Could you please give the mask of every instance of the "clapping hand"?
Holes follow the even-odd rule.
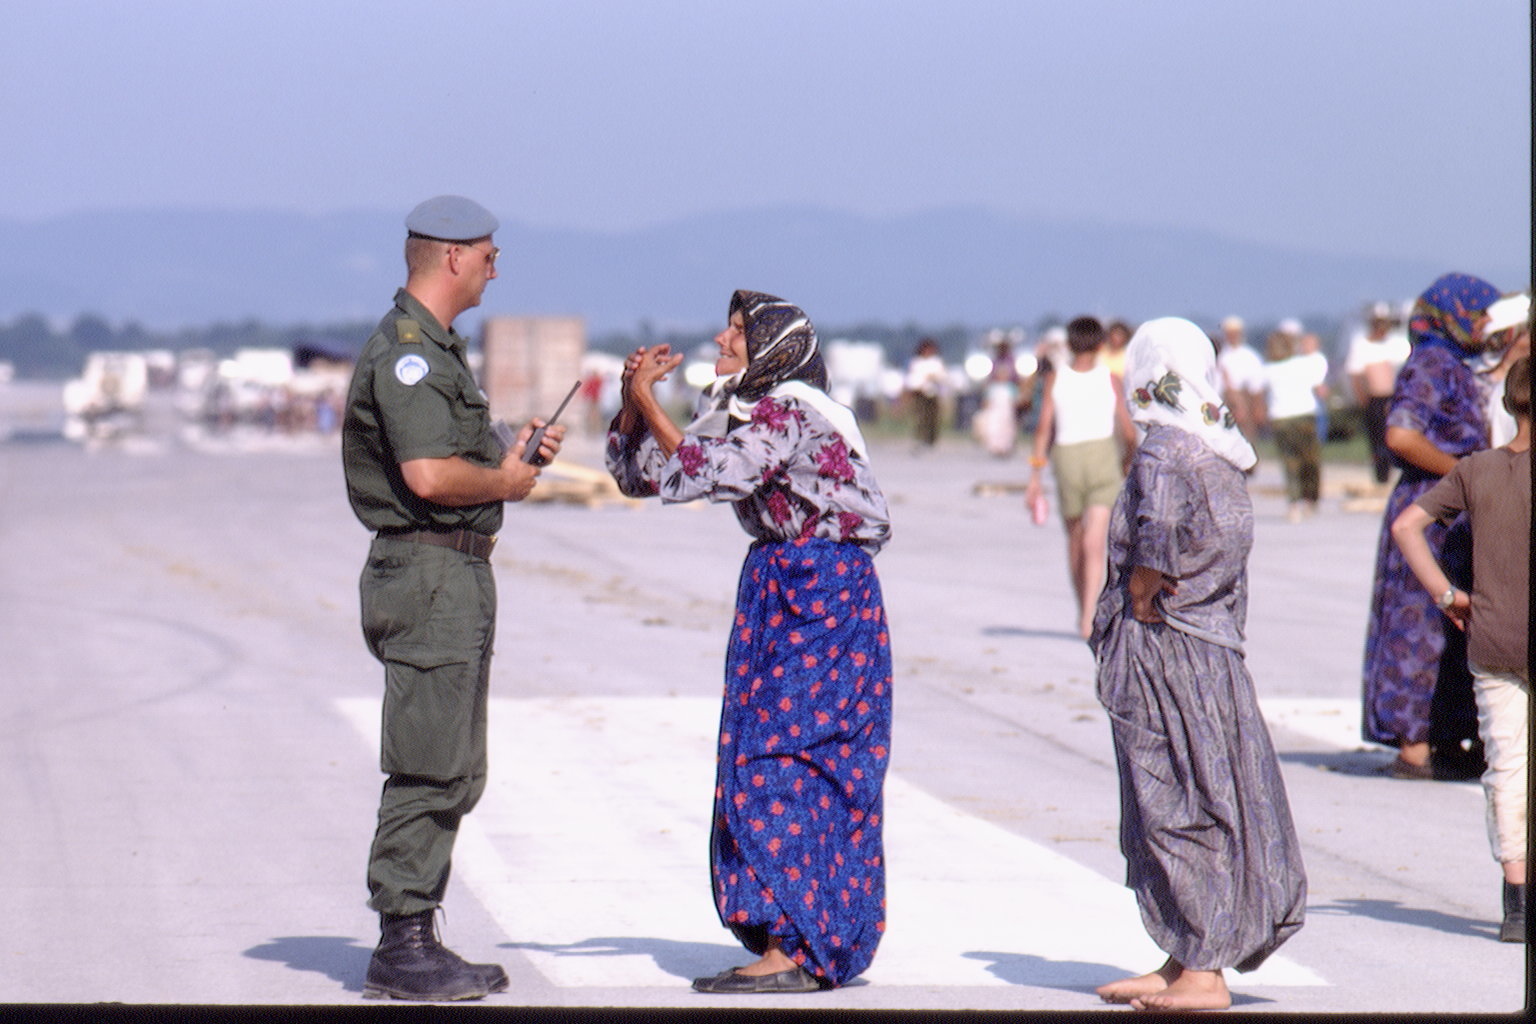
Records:
[[[638,347],[626,357],[621,376],[621,408],[616,425],[621,432],[629,433],[642,426],[644,421],[636,400],[636,392],[639,388],[649,397],[652,385],[658,380],[665,379],[666,373],[682,361],[682,355],[672,356],[670,346],[663,344],[652,348]],[[657,372],[658,367],[665,368]]]
[[[684,358],[682,353],[673,353],[669,345],[663,344],[650,349],[639,348],[626,359],[624,377],[629,388],[650,390],[655,383],[667,379],[668,375],[682,363]]]

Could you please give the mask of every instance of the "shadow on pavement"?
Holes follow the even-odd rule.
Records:
[[[1345,898],[1326,904],[1307,906],[1306,913],[1310,916],[1322,915],[1367,917],[1384,922],[1417,926],[1444,933],[1497,940],[1500,923],[1492,919],[1476,919],[1448,914],[1441,911],[1411,907],[1394,900],[1355,898]],[[1499,892],[1495,886],[1490,892],[1490,905]]]
[[[695,978],[714,975],[727,968],[751,962],[755,957],[737,945],[680,941],[629,936],[625,937],[596,937],[569,944],[558,944],[523,942],[501,943],[502,948],[542,952],[558,956],[649,956],[659,969],[672,976],[689,981]]]
[[[1392,759],[1391,753],[1384,750],[1362,750],[1348,751],[1291,751],[1277,752],[1277,757],[1282,763],[1299,765],[1340,774],[1359,776],[1375,776],[1385,778],[1384,771]]]
[[[1064,630],[1051,630],[1033,629],[1011,626],[988,626],[981,629],[982,635],[992,637],[1014,637],[1036,639],[1050,639],[1065,640],[1084,646],[1087,642],[1075,632]]]
[[[1126,976],[1126,970],[1108,964],[1073,961],[1055,961],[1037,955],[1018,953],[975,951],[963,954],[967,959],[990,961],[987,971],[1007,984],[1077,991],[1092,994],[1097,986]]]
[[[289,936],[276,938],[245,951],[247,957],[286,964],[291,969],[320,973],[341,985],[346,991],[361,992],[373,946],[358,946],[353,939],[331,936]]]
[[[964,954],[969,959],[991,961],[987,971],[1010,985],[1046,988],[1079,992],[1092,997],[1095,1006],[1105,1006],[1094,992],[1098,986],[1133,975],[1134,971],[1106,964],[1077,961],[1055,961],[1039,956],[1028,954],[977,951]],[[1232,991],[1232,1006],[1266,1003],[1274,1001]]]
[[[1391,751],[1360,749],[1340,752],[1294,751],[1280,752],[1276,755],[1282,763],[1295,764],[1344,775],[1375,777],[1398,784],[1408,781],[1415,785],[1430,781],[1441,783],[1480,784],[1478,775],[1450,777],[1439,775],[1433,780],[1405,780],[1392,778],[1385,773],[1393,758]]]

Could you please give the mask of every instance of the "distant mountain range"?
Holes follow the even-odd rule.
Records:
[[[481,313],[581,313],[590,332],[708,326],[724,318],[729,293],[738,286],[772,292],[797,302],[822,325],[893,324],[1004,326],[1087,312],[1138,319],[1169,313],[1190,316],[1208,325],[1232,312],[1259,324],[1286,316],[1343,318],[1368,301],[1410,299],[1443,271],[1462,270],[1487,276],[1505,290],[1526,286],[1529,267],[1447,267],[1421,260],[1296,251],[1189,230],[1026,219],[972,209],[945,209],[884,220],[809,208],[775,208],[698,216],[617,233],[536,227],[504,217],[500,279],[490,286]],[[319,324],[375,318],[403,279],[401,212],[359,211],[314,216],[271,211],[100,211],[36,221],[0,220],[0,320],[31,312],[68,319],[85,312],[162,329],[258,319],[273,324]]]

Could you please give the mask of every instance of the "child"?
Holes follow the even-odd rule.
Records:
[[[1488,804],[1488,824],[1491,846],[1504,871],[1501,941],[1524,942],[1525,924],[1529,670],[1528,646],[1531,507],[1531,359],[1525,356],[1515,363],[1507,377],[1504,406],[1516,419],[1517,433],[1509,445],[1468,455],[1394,521],[1391,532],[1417,578],[1459,627],[1468,631],[1467,658],[1474,681],[1480,731],[1488,767],[1482,778]],[[1434,520],[1449,520],[1465,510],[1473,536],[1473,591],[1471,596],[1452,586],[1425,541],[1424,528]]]

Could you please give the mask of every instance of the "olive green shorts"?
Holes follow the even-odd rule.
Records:
[[[1121,461],[1119,444],[1114,437],[1071,444],[1053,446],[1052,460],[1061,514],[1064,520],[1078,519],[1091,506],[1113,507],[1122,482]]]

